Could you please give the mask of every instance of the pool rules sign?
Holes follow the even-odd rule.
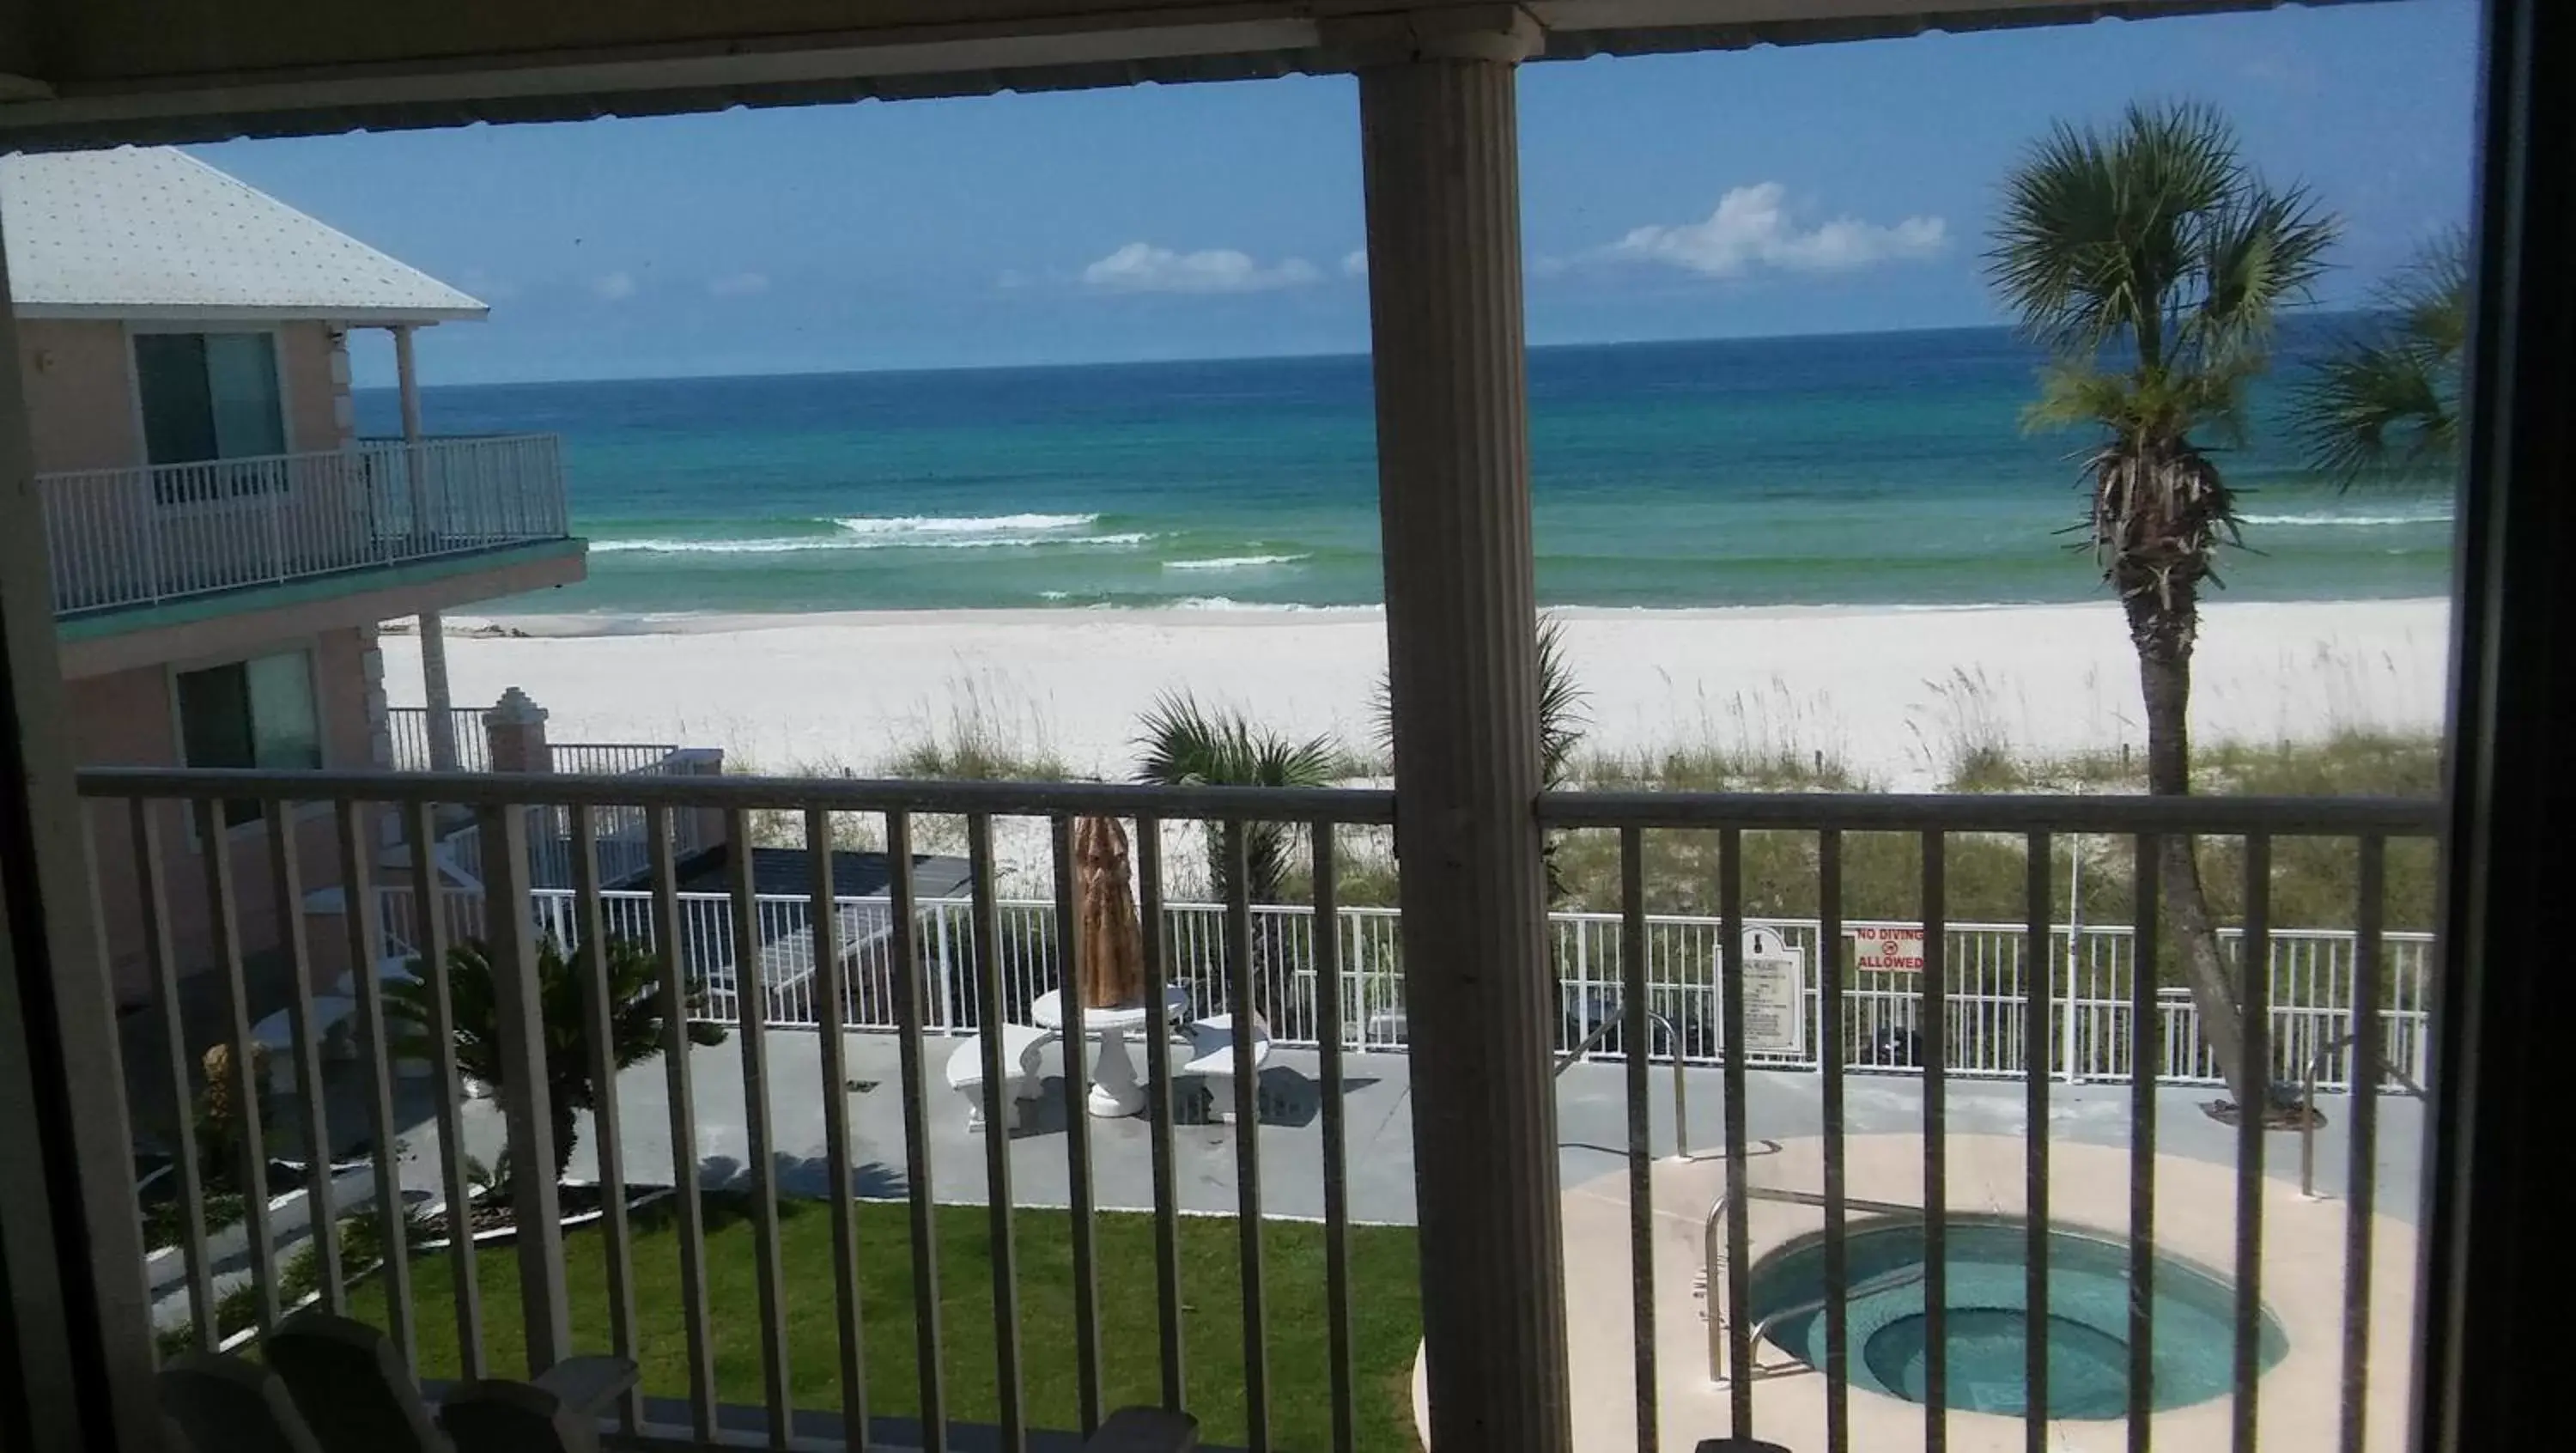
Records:
[[[1746,930],[1739,958],[1745,1050],[1750,1054],[1802,1057],[1805,1053],[1806,1017],[1803,989],[1803,954],[1773,928],[1758,926]]]

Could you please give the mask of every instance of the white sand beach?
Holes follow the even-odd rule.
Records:
[[[1332,733],[1364,750],[1372,738],[1370,699],[1386,658],[1378,610],[906,612],[617,620],[565,616],[502,621],[526,637],[470,633],[483,622],[451,622],[450,672],[457,705],[487,703],[517,685],[548,707],[556,741],[657,741],[719,748],[765,771],[869,769],[970,709],[1001,721],[1020,747],[1048,749],[1077,770],[1124,776],[1139,713],[1165,690],[1241,706],[1285,730]],[[1629,751],[1686,743],[1827,752],[1889,790],[1935,787],[1959,732],[2042,755],[2142,744],[2134,659],[2118,608],[2104,603],[1959,609],[1815,608],[1560,612],[1598,749]],[[2192,714],[2198,740],[2307,740],[2350,729],[2420,732],[2440,729],[2450,621],[2446,600],[2214,604],[2204,612]],[[389,632],[383,642],[391,700],[419,703],[418,641]]]

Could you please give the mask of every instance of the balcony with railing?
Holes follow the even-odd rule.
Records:
[[[1221,1446],[1401,1447],[1419,1431],[1413,1225],[1420,1219],[1412,1092],[1446,1069],[1460,1030],[1406,972],[1431,946],[1401,912],[1341,902],[1346,843],[1394,822],[1387,792],[596,775],[257,774],[118,769],[83,774],[93,813],[137,824],[139,901],[100,908],[167,922],[172,892],[229,893],[221,876],[182,886],[157,858],[184,818],[248,795],[336,810],[353,962],[353,1034],[317,1035],[310,975],[292,974],[296,1043],[270,1116],[229,1130],[226,1156],[298,1166],[289,1203],[243,1198],[244,1229],[208,1230],[211,1179],[241,1179],[195,1139],[198,1039],[171,1038],[166,1103],[134,1109],[169,1135],[154,1315],[169,1347],[242,1342],[305,1300],[377,1323],[428,1383],[608,1349],[646,1365],[614,1431],[686,1446],[793,1434],[825,1446],[1032,1446],[1033,1429],[1088,1430],[1121,1402],[1189,1407]],[[1552,1087],[1577,1448],[1647,1448],[1730,1432],[1799,1448],[2220,1446],[2240,1426],[2274,1450],[2400,1448],[2407,1350],[2431,960],[2425,937],[2387,928],[2387,863],[2436,832],[2430,801],[1547,793],[1536,825],[1614,844],[1622,883],[1616,911],[1548,915],[1557,1043],[1531,1043],[1526,1083]],[[1087,815],[1131,823],[1145,1004],[1176,1004],[1182,1026],[1259,1021],[1218,1049],[1149,1029],[1139,1050],[1146,1113],[1096,1121],[1084,1093],[1097,1068],[1055,1049],[1025,1075],[986,1028],[1063,1015],[1060,1044],[1084,1044],[1075,827]],[[2224,928],[2247,1055],[2303,1094],[2280,1127],[2209,1119],[2210,1037],[2164,943],[2159,841],[2180,834],[2227,846],[2243,869]],[[1231,857],[1260,823],[1289,824],[1300,902],[1192,897],[1166,869],[1168,830],[1206,827]],[[800,824],[807,890],[781,894],[737,854],[715,893],[684,874],[671,824],[697,812],[751,843],[755,816]],[[471,810],[481,835],[478,887],[370,867],[376,807],[427,833],[440,808]],[[2028,913],[2003,922],[1951,922],[1947,864],[1970,841],[2024,848]],[[2274,845],[2348,859],[2352,912],[2331,930],[2272,923]],[[1885,836],[1914,846],[1920,911],[1899,922],[1843,915],[1845,847]],[[2120,849],[2135,909],[2125,924],[2063,922],[2053,868],[2071,839]],[[1715,847],[1716,915],[1649,913],[1648,845],[1683,839]],[[1747,907],[1747,838],[1800,843],[1815,912],[1775,916]],[[210,1027],[250,1102],[243,952],[308,953],[299,935],[257,946],[216,934],[229,1011]],[[605,823],[641,820],[646,881],[607,888],[595,866]],[[474,1203],[514,1223],[504,1240],[424,1233],[423,1214]],[[655,1007],[658,1058],[621,1070],[612,1019]],[[391,1048],[386,985],[429,1005],[440,1034]],[[539,1172],[478,1193],[476,1161],[547,1166],[573,1132],[564,1192]],[[498,1042],[490,1101],[467,1093],[459,1056],[488,1027]],[[587,1079],[545,1059],[577,1000]],[[916,882],[931,846],[963,853],[962,890]],[[1855,942],[1919,941],[1919,962],[1868,964]],[[539,868],[559,832],[576,881],[541,887]],[[549,1101],[572,1083],[614,1085],[581,1114]],[[864,848],[883,879],[853,892],[840,860]],[[1663,1075],[1694,1131],[1660,1125]],[[154,968],[166,995],[182,966],[164,939]]]
[[[416,442],[368,440],[337,450],[141,467],[46,474],[38,477],[57,615],[81,615],[569,538],[559,439],[548,435],[435,437]]]

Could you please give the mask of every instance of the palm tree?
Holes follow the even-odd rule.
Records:
[[[1331,785],[1338,755],[1329,736],[1294,740],[1252,721],[1239,710],[1205,708],[1186,692],[1159,696],[1142,721],[1138,745],[1143,754],[1136,780],[1166,786],[1230,786],[1311,787]],[[1283,823],[1246,823],[1246,900],[1255,904],[1276,903],[1281,896],[1289,865],[1289,831]],[[1220,900],[1229,901],[1235,880],[1221,824],[1211,821],[1204,826],[1210,888]]]
[[[593,1081],[579,965],[585,957],[577,946],[568,953],[550,937],[540,941],[537,962],[547,1088],[554,1137],[556,1181],[562,1180],[577,1139],[576,1112],[594,1109],[602,1088]],[[456,1061],[462,1073],[501,1089],[506,1087],[499,1058],[498,990],[486,943],[476,938],[450,947],[448,958],[448,993]],[[660,996],[661,962],[645,947],[620,938],[604,945],[613,1065],[621,1071],[662,1053],[664,1025]],[[416,961],[410,978],[385,983],[384,1007],[396,1056],[429,1060],[434,1052],[429,986]],[[691,1018],[685,1033],[694,1045],[721,1045],[727,1036],[721,1026]],[[694,1011],[701,999],[693,993],[687,1003]],[[515,1164],[505,1149],[503,1165]]]
[[[2091,501],[2085,524],[2099,566],[2123,605],[2139,664],[2147,727],[2149,792],[2177,796],[2190,791],[2187,715],[2199,595],[2223,546],[2240,541],[2232,495],[2197,435],[2242,438],[2248,384],[2266,368],[2275,310],[2308,294],[2339,228],[2301,188],[2272,189],[2242,161],[2232,127],[2212,108],[2131,106],[2118,124],[2103,131],[2058,124],[2011,174],[1988,263],[1989,278],[2025,331],[2053,352],[2025,421],[2030,428],[2092,427],[2099,439],[2082,463]],[[2268,1076],[2244,1054],[2237,990],[2208,912],[2191,840],[2171,835],[2161,845],[2167,916],[2205,1032],[2239,1106],[2263,1105]]]
[[[2455,231],[2426,248],[2377,294],[2373,327],[2343,340],[2309,375],[2294,400],[2293,426],[2314,468],[2343,487],[2373,477],[2422,476],[2449,469],[2456,457],[2461,370],[2469,319],[2466,233]]]

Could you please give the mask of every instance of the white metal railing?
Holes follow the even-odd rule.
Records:
[[[385,714],[392,747],[391,768],[400,771],[436,771],[431,744],[433,713],[429,707],[389,706]],[[481,772],[490,770],[489,741],[482,719],[483,707],[457,707],[448,709],[449,728],[456,752],[455,770]]]
[[[53,608],[61,614],[116,608],[532,541],[566,538],[569,528],[558,439],[548,434],[364,442],[337,450],[188,463],[46,474],[38,477],[53,576]]]
[[[1393,824],[1393,795],[1316,789],[1152,788],[1109,784],[90,769],[77,779],[95,823],[126,840],[98,858],[135,864],[131,879],[98,882],[103,907],[142,926],[144,968],[158,998],[177,1004],[181,971],[212,956],[232,1006],[226,1089],[235,1105],[257,1105],[245,1002],[249,952],[277,954],[296,1042],[287,1058],[298,1113],[278,1119],[280,1132],[329,1144],[330,1118],[360,1110],[374,1147],[398,1147],[418,1117],[398,1110],[382,1033],[356,1032],[344,1076],[362,1090],[356,1105],[327,1094],[311,984],[324,981],[311,935],[275,928],[244,943],[238,907],[295,888],[296,857],[269,838],[274,882],[250,885],[214,855],[201,873],[174,874],[181,811],[216,833],[223,803],[243,797],[332,806],[337,878],[357,912],[341,915],[350,958],[364,962],[385,947],[367,922],[380,907],[425,959],[452,970],[445,944],[482,937],[494,992],[460,999],[447,972],[426,976],[429,1017],[469,1007],[477,1019],[425,1044],[435,1136],[414,1136],[451,1208],[471,1202],[458,1055],[467,1047],[494,1067],[487,1076],[513,1145],[545,1165],[553,1120],[554,1021],[572,998],[531,984],[541,935],[568,937],[597,913],[602,931],[653,945],[653,984],[629,993],[729,1020],[744,1092],[704,1120],[678,1026],[664,1029],[660,1107],[670,1117],[665,1144],[740,1155],[740,1200],[756,1235],[774,1238],[790,1194],[770,1143],[773,1025],[889,1023],[896,1067],[890,1095],[900,1101],[900,1133],[855,1135],[847,1116],[851,1045],[843,1034],[815,1034],[826,1186],[848,1186],[868,1156],[900,1149],[911,1228],[908,1247],[880,1238],[869,1255],[910,1258],[918,1288],[940,1253],[936,1188],[931,1183],[934,1088],[941,1081],[927,1032],[1028,1017],[1026,1000],[1055,982],[1061,915],[1078,897],[1077,820],[1092,814],[1138,820],[1138,897],[1165,952],[1146,955],[1143,992],[1149,1003],[1177,983],[1195,1010],[1258,1010],[1273,1034],[1316,1041],[1314,1102],[1323,1190],[1324,1323],[1348,1329],[1352,1286],[1345,1048],[1395,1040],[1391,1013],[1406,965],[1389,911],[1184,904],[1165,912],[1161,826],[1213,823],[1231,856],[1254,823],[1293,823],[1307,836],[1318,903],[1335,903],[1343,829]],[[2349,1050],[2358,1065],[2346,1129],[2346,1306],[2402,1278],[2372,1275],[2379,1055],[2413,1066],[2423,1033],[2428,957],[2419,937],[2384,934],[2385,858],[2390,842],[2430,839],[2439,804],[2375,799],[1544,794],[1536,811],[1549,824],[1619,835],[1623,913],[1563,916],[1551,930],[1560,983],[1578,1041],[1608,1010],[1594,990],[1617,960],[1623,1031],[1642,1035],[1654,1015],[1672,1021],[1685,1061],[1727,1046],[1711,1042],[1720,1022],[1740,1036],[1720,1063],[1728,1111],[1719,1142],[1700,1153],[1741,1166],[1754,1154],[1743,1108],[1754,1047],[1824,1045],[1834,1068],[1844,1036],[1911,1032],[1900,1007],[1873,997],[1909,992],[1941,1023],[1926,1026],[1918,1089],[1928,1128],[1946,1103],[1943,1083],[1955,1071],[2192,1072],[2201,1066],[2196,1043],[2168,1063],[2162,1038],[2198,1038],[2118,929],[2053,930],[2045,910],[2051,834],[2242,836],[2246,873],[2245,941],[2268,971],[2247,976],[2244,1032],[2256,1065],[2278,1065],[2269,1041],[2308,1034],[2305,1020],[2369,1031]],[[1650,917],[1644,910],[1643,838],[1648,829],[1715,832],[1718,902],[1744,899],[1739,833],[1785,828],[1816,833],[1818,902],[1840,902],[1842,833],[1905,831],[1921,835],[1927,919],[1947,902],[1943,863],[1951,838],[1965,833],[2025,836],[2032,866],[2027,943],[1993,924],[1956,925],[1930,937],[1911,983],[1882,966],[1861,974],[1825,924]],[[733,894],[680,894],[675,863],[656,846],[657,895],[548,891],[533,884],[531,835],[546,822],[528,809],[723,814],[736,841],[748,841],[752,813],[796,812],[819,835],[803,852],[810,871],[831,872],[830,839],[848,814],[874,815],[890,863],[908,865],[923,815],[963,821],[972,900],[922,902],[917,918],[894,918],[891,900],[827,898],[819,917],[804,900],[758,894],[744,875]],[[309,1282],[293,1276],[259,1195],[242,1196],[242,1225],[220,1242],[206,1229],[208,1188],[257,1185],[267,1173],[261,1115],[236,1117],[226,1163],[196,1160],[192,1045],[164,1032],[155,1062],[170,1067],[154,1106],[179,1140],[172,1178],[185,1280],[184,1323],[166,1330],[202,1348],[274,1324],[305,1286],[329,1304],[351,1280],[383,1275],[388,1325],[410,1328],[409,1171],[381,1150],[370,1157],[363,1214],[385,1250],[381,1267],[342,1262],[330,1237],[313,1239]],[[765,1253],[752,1257],[751,1282],[685,1275],[677,1309],[694,1366],[709,1368],[720,1332],[738,1350],[759,1318],[761,1412],[771,1430],[796,1425],[798,1387],[778,1318],[790,1292],[830,1295],[845,1330],[860,1327],[855,1256],[836,1258],[827,1292],[819,1265]],[[453,1302],[460,1363],[508,1348],[544,1363],[563,1354],[571,1319],[561,1204],[546,1177],[522,1169],[505,1193],[522,1298]],[[1016,1265],[1025,1211],[1010,1188],[1014,1163],[1039,1164],[1060,1150],[1069,1206],[1062,1220],[1074,1287],[1096,1286],[1094,1153],[1079,1081],[1061,1086],[1066,1114],[1052,1144],[985,1135],[983,1223],[993,1265]],[[2268,932],[2271,875],[2258,870],[2276,839],[2354,844],[2355,926],[2350,935]],[[1162,1100],[1133,1130],[1152,1155],[1151,1191],[1129,1151],[1101,1183],[1151,1209],[1158,1248],[1178,1248],[1183,1221],[1175,1064],[1162,1036],[1147,1036],[1144,1082]],[[1267,1369],[1274,1321],[1260,1251],[1265,1156],[1280,1149],[1273,1133],[1212,1131],[1233,1141],[1233,1206],[1245,1367]],[[1351,1427],[1365,1384],[1346,1333],[1322,1374],[1304,1357],[1281,1360],[1276,1403],[1259,1377],[1246,1378],[1239,1411],[1248,1446],[1265,1446],[1280,1410],[1325,1409]],[[1744,1195],[1710,1213],[1724,1220],[1725,1266],[1702,1267],[1729,1368],[1753,1366],[1747,1278],[1725,1274],[1751,1264]],[[427,822],[443,805],[479,813],[488,871],[480,894],[445,890],[425,858]],[[996,886],[996,818],[1025,820],[1048,835],[1048,903],[1002,902]],[[422,849],[407,865],[412,892],[444,895],[435,906],[379,894],[370,817],[379,804],[404,809]],[[2268,1281],[2260,1238],[2240,1234],[2235,1259],[2235,1355],[2250,1364],[2259,1351],[2262,1307],[2291,1289]],[[1043,1378],[996,1376],[992,1394],[1011,1427],[1031,1426],[1032,1394],[1047,1388],[1038,1421],[1064,1427],[1088,1418],[1059,1363]],[[1160,1249],[1154,1310],[1135,1325],[1177,1367],[1186,1307],[1175,1251]],[[1658,1211],[1651,1195],[1628,1197],[1631,1297],[1656,1305]],[[626,1185],[617,1095],[597,1095],[585,1139],[597,1152],[601,1196],[619,1205]],[[2370,1385],[2368,1348],[2343,1340],[2341,1374],[2266,1387],[2330,1418],[2337,1392]],[[1781,972],[1789,948],[1830,949],[1828,1039]],[[1633,1186],[1655,1175],[1648,1075],[1626,1075],[1627,1165]],[[978,1113],[997,1133],[1010,1114],[1001,1035],[982,1036]],[[680,1178],[672,1234],[684,1268],[706,1263],[697,1190]],[[1839,1078],[1821,1082],[1825,1186],[1834,1186],[1848,1126]],[[1234,1039],[1233,1111],[1241,1128],[1264,1119],[1250,1037]],[[213,931],[184,946],[153,926],[171,924],[173,887],[201,889]],[[610,1285],[623,1284],[635,1253],[624,1217],[606,1217],[582,1257],[605,1254]],[[2264,1171],[2260,1121],[2238,1133],[2236,1204],[2259,1204]],[[2150,1136],[2129,1137],[2132,1205],[2153,1207],[2162,1156]],[[993,1282],[995,1358],[1018,1357],[1019,1282]],[[604,955],[571,955],[581,1014],[610,1014]],[[1078,1316],[1070,1347],[1033,1348],[1038,1356],[1098,1368],[1103,1318]],[[335,1175],[326,1156],[308,1156],[308,1224],[331,1224]],[[585,1074],[606,1085],[619,1073],[611,1033],[579,1035]],[[2033,1305],[2050,1305],[2046,1220],[2029,1225]],[[690,1378],[689,1416],[713,1429],[722,1387],[711,1373]],[[474,1238],[447,1237],[442,1276],[478,1283]],[[2030,1073],[2019,1084],[2034,1127],[2050,1125],[2051,1073]],[[955,1356],[935,1314],[916,1323],[919,1367]],[[2133,1211],[2131,1284],[2154,1278],[2154,1240]],[[1944,1266],[1947,1208],[1937,1200],[1924,1216],[1925,1263]],[[2141,922],[2157,921],[2156,854],[2135,859]],[[354,976],[359,1025],[378,1022],[383,990],[375,974]],[[878,1343],[843,1336],[843,1387],[855,1386]],[[607,1307],[609,1345],[638,1345],[631,1299]],[[1423,1026],[1424,1037],[1478,1029],[1472,998],[1443,1001],[1460,1016]],[[248,1256],[247,1294],[215,1295],[222,1258]],[[2048,1176],[2050,1135],[2022,1137],[2026,1175]],[[1946,1131],[1923,1135],[1924,1178],[1953,1155]],[[871,1441],[857,1401],[844,1397],[844,1445]],[[1929,1345],[1946,1346],[1947,1302],[1927,1297]],[[1848,1254],[1849,1227],[1827,1212],[1826,1257]],[[2130,1382],[2131,1426],[2143,1429],[2150,1410],[2143,1376]],[[2007,1000],[2049,1005],[2050,1022],[2023,1026]],[[2132,1347],[2147,1347],[2149,1307],[2131,1304]],[[1415,1093],[1448,1068],[1425,1056],[1413,1066]],[[1851,1365],[1833,1322],[1824,1372]],[[1081,996],[1068,996],[1066,1035],[1083,1037]],[[2067,974],[2071,1012],[2062,1021],[2055,976]],[[701,1125],[729,1138],[727,1152],[700,1141]]]
[[[674,743],[550,743],[552,771],[585,775],[676,774],[682,769],[675,759],[682,749]],[[434,771],[430,747],[432,710],[423,706],[388,706],[385,716],[392,745],[391,767],[398,771]],[[483,707],[450,707],[449,720],[457,752],[456,771],[491,771],[488,736],[483,723]]]
[[[2070,960],[2067,925],[2052,928],[2047,958],[2053,1016],[2034,1057],[2027,1029],[2026,928],[1973,922],[1948,926],[1947,1072],[1962,1076],[2019,1076],[2033,1067],[2062,1080],[2126,1080],[2131,1073],[2134,937],[2128,925],[2081,925]],[[2269,936],[2271,1049],[2277,1079],[2296,1081],[2353,1026],[2353,931],[2274,928]],[[1718,1064],[1723,1058],[1717,965],[1723,922],[1715,917],[1647,916],[1649,1008],[1671,1021],[1684,1063]],[[1406,1046],[1399,915],[1393,908],[1341,908],[1342,1047],[1394,1051]],[[1312,909],[1302,905],[1254,905],[1255,988],[1277,1043],[1313,1048],[1327,1032],[1317,1018]],[[1557,1052],[1574,1052],[1620,1001],[1618,914],[1551,914],[1561,1005]],[[1903,1070],[1920,1061],[1920,974],[1848,969],[1840,1025],[1845,1063],[1860,1069]],[[2384,934],[2385,983],[2377,1011],[2388,1087],[2424,1079],[2429,1041],[2429,933]],[[767,986],[766,1022],[779,1027],[817,1027],[810,900],[801,895],[758,895],[760,982]],[[954,898],[917,904],[917,938],[926,970],[926,1028],[969,1033],[979,1024],[970,961],[971,903]],[[893,1030],[899,1021],[884,899],[839,899],[839,940],[852,956],[843,1019],[853,1029]],[[1060,982],[1053,903],[1006,899],[997,904],[1004,1003],[1014,1018]],[[705,992],[704,1017],[729,1024],[740,1015],[729,899],[724,893],[678,894],[684,963]],[[1165,906],[1169,972],[1201,1014],[1225,1010],[1224,905],[1174,902]],[[2160,1082],[2220,1083],[2187,989],[2159,988]],[[1818,1068],[1824,1011],[1814,967],[1819,925],[1814,919],[1747,919],[1747,927],[1775,930],[1805,961],[1805,1052],[1749,1055],[1749,1061],[1781,1068]],[[650,946],[655,936],[650,893],[604,892],[609,932]],[[410,888],[380,889],[390,954],[420,941]],[[571,939],[572,893],[548,888],[531,894],[540,930]],[[450,939],[483,933],[481,893],[448,889]],[[2341,1091],[2347,1055],[2325,1054],[2317,1083]],[[1921,928],[1919,923],[1852,921],[1848,929]],[[2223,929],[2229,952],[2241,951],[2241,934]]]

